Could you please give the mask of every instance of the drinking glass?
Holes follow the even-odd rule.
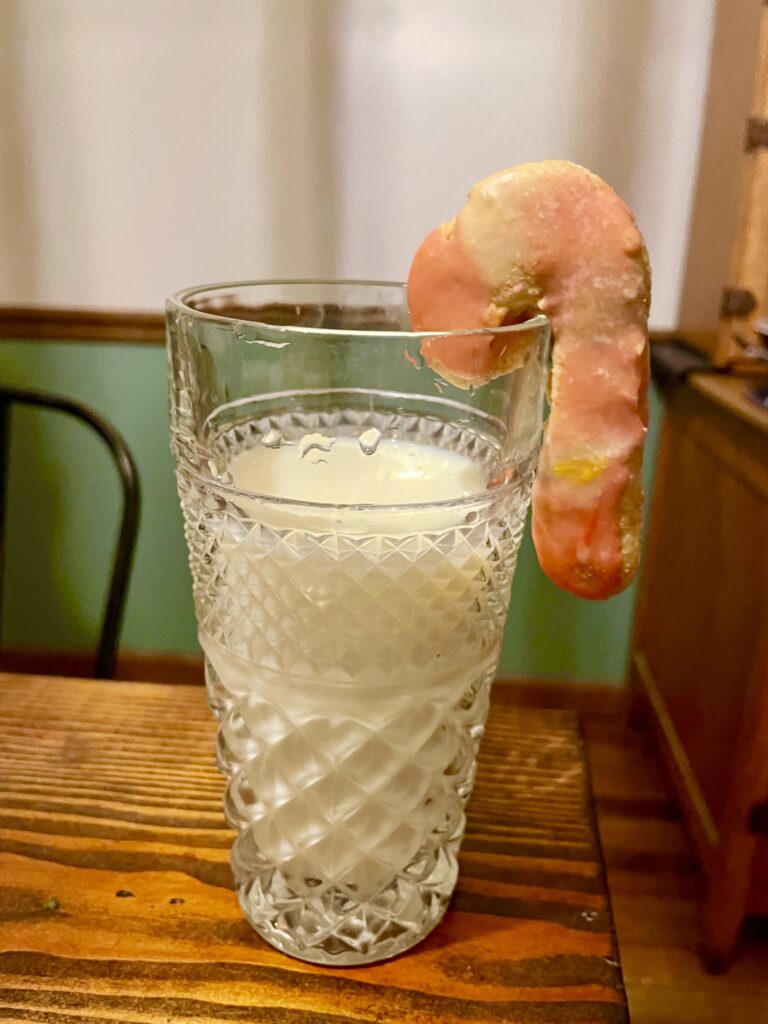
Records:
[[[486,331],[454,332],[450,344],[472,345],[480,332],[516,357],[514,369],[482,386],[464,389],[446,381],[423,360],[428,336],[410,331],[405,288],[394,283],[294,281],[221,284],[182,292],[167,303],[172,439],[210,705],[219,719],[217,759],[228,780],[224,802],[227,819],[238,832],[230,859],[243,914],[268,942],[295,957],[321,964],[356,965],[392,957],[419,942],[441,919],[456,883],[458,853],[496,666],[541,434],[549,334],[545,317]],[[436,469],[431,492],[396,490],[388,474],[408,462]],[[280,485],[279,474],[246,487],[241,469],[252,460],[263,468],[279,450],[295,469]],[[442,469],[467,471],[475,482],[468,493],[452,494],[441,478]],[[327,490],[318,501],[314,483],[324,471]]]

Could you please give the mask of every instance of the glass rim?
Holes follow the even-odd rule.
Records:
[[[548,319],[541,311],[522,322],[494,327],[484,326],[453,331],[438,330],[424,331],[379,329],[371,330],[301,326],[272,323],[199,310],[188,304],[188,300],[198,295],[232,289],[259,286],[334,286],[388,288],[406,290],[405,282],[370,279],[292,278],[276,278],[229,281],[188,287],[174,293],[166,300],[166,308],[173,307],[194,317],[227,325],[247,325],[289,335],[341,337],[355,337],[363,339],[375,339],[390,338],[420,340],[439,338],[458,338],[475,337],[479,334],[494,337],[550,327]]]

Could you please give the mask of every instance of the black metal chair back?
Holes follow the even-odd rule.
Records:
[[[16,404],[68,414],[86,424],[96,432],[107,446],[119,475],[122,491],[122,511],[120,527],[114,552],[110,583],[95,654],[94,678],[113,678],[130,574],[134,555],[140,515],[140,486],[135,462],[125,440],[110,423],[88,406],[61,396],[34,390],[0,386],[0,585],[4,574],[6,497],[12,406]]]

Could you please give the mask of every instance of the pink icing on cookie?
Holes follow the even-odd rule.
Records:
[[[560,160],[519,166],[489,177],[471,189],[466,205],[454,221],[431,233],[413,258],[408,287],[412,326],[421,331],[491,327],[540,310],[548,314],[554,335],[551,413],[545,433],[533,497],[533,537],[541,566],[558,586],[587,598],[605,598],[620,591],[632,580],[639,556],[642,493],[640,471],[647,418],[649,269],[643,240],[627,207],[601,179],[575,164]],[[438,338],[425,341],[422,352],[430,365],[459,386],[482,383],[514,366],[501,338],[476,335],[469,346]]]

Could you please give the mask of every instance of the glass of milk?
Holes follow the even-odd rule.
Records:
[[[300,959],[328,965],[361,965],[393,956],[418,943],[443,917],[457,878],[457,857],[496,665],[540,440],[550,334],[544,317],[487,332],[456,332],[450,343],[469,346],[483,333],[514,354],[507,374],[475,388],[458,387],[427,365],[421,353],[426,336],[410,331],[404,286],[369,282],[260,282],[194,288],[178,294],[167,304],[172,437],[210,703],[219,720],[218,760],[227,778],[226,815],[238,832],[232,853],[234,879],[245,916],[267,942]]]

